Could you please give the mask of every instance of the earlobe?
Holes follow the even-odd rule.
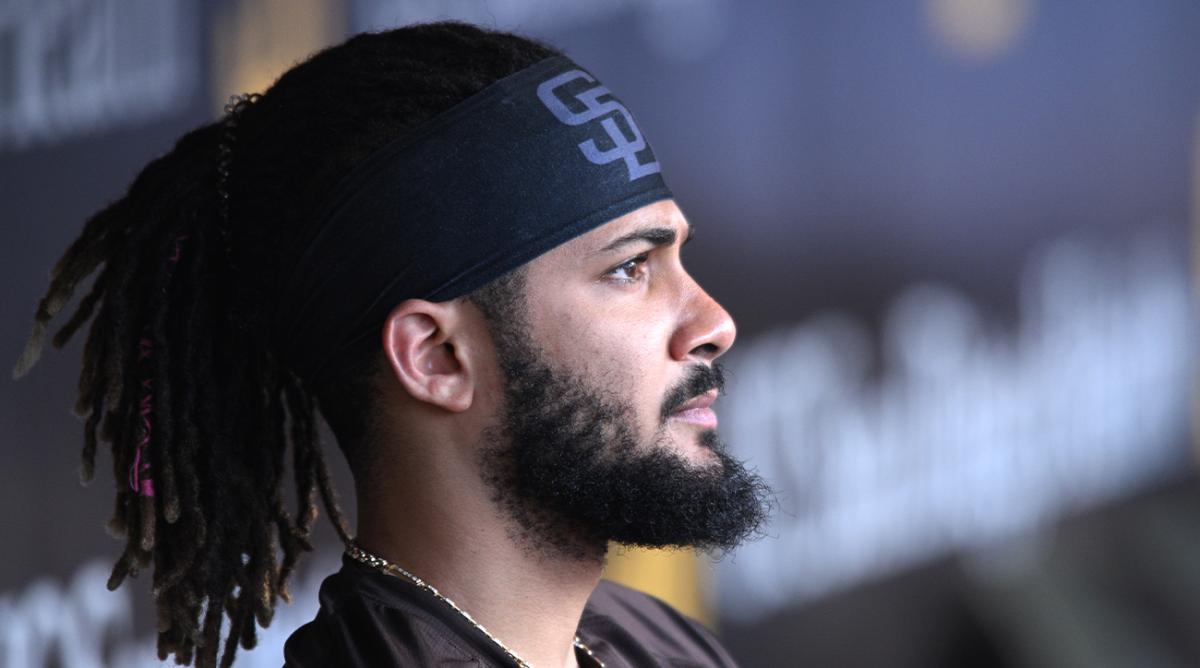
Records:
[[[460,412],[468,409],[472,404],[474,384],[470,364],[457,340],[460,336],[458,315],[453,306],[421,300],[408,300],[396,306],[385,322],[382,333],[382,344],[394,377],[413,398],[451,412]]]

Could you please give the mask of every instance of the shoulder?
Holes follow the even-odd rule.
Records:
[[[311,666],[442,666],[482,666],[479,655],[435,614],[421,605],[401,587],[404,583],[350,573],[344,570],[325,579],[320,589],[320,608],[316,617],[296,630],[286,641],[284,649],[285,666],[296,668]]]
[[[734,661],[712,632],[695,620],[688,617],[661,600],[652,596],[603,579],[590,597],[580,629],[598,640],[611,644],[623,653],[643,652],[655,661],[680,666],[737,666]]]

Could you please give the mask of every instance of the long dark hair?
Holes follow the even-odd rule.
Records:
[[[117,491],[110,529],[128,541],[108,580],[109,589],[152,565],[160,658],[206,666],[231,664],[237,648],[256,645],[256,623],[267,627],[299,556],[308,549],[319,495],[342,541],[350,541],[317,439],[316,412],[326,417],[357,476],[366,468],[364,446],[371,418],[371,373],[379,355],[346,361],[341,371],[314,387],[300,380],[276,353],[270,326],[272,297],[278,288],[275,249],[298,232],[341,176],[374,150],[495,81],[559,52],[519,36],[447,21],[359,35],[316,54],[282,75],[264,94],[241,99],[224,118],[191,131],[139,173],[126,194],[94,215],[52,270],[50,285],[36,310],[33,333],[13,375],[20,376],[38,359],[48,325],[90,275],[98,274],[72,316],[50,340],[59,348],[90,319],[75,412],[85,417],[82,477],[92,478],[99,441],[111,443]],[[289,446],[298,501],[294,514],[286,508],[282,492]],[[224,615],[231,621],[222,651],[220,631]]]

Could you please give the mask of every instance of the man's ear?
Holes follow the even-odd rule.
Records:
[[[471,407],[475,381],[470,353],[470,344],[459,305],[454,301],[442,303],[411,299],[396,306],[385,321],[382,334],[383,349],[395,377],[413,398],[452,412],[461,412]]]

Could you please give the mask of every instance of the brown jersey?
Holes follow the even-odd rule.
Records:
[[[481,632],[447,605],[405,579],[390,576],[344,556],[342,570],[326,578],[320,589],[320,609],[315,619],[296,630],[285,644],[285,665],[290,667],[331,666],[445,666],[491,668],[514,668],[514,662]],[[652,596],[603,580],[591,594],[576,634],[608,668],[691,667],[727,667],[737,665],[711,633],[701,625]],[[578,650],[580,666],[597,666],[594,660]]]

